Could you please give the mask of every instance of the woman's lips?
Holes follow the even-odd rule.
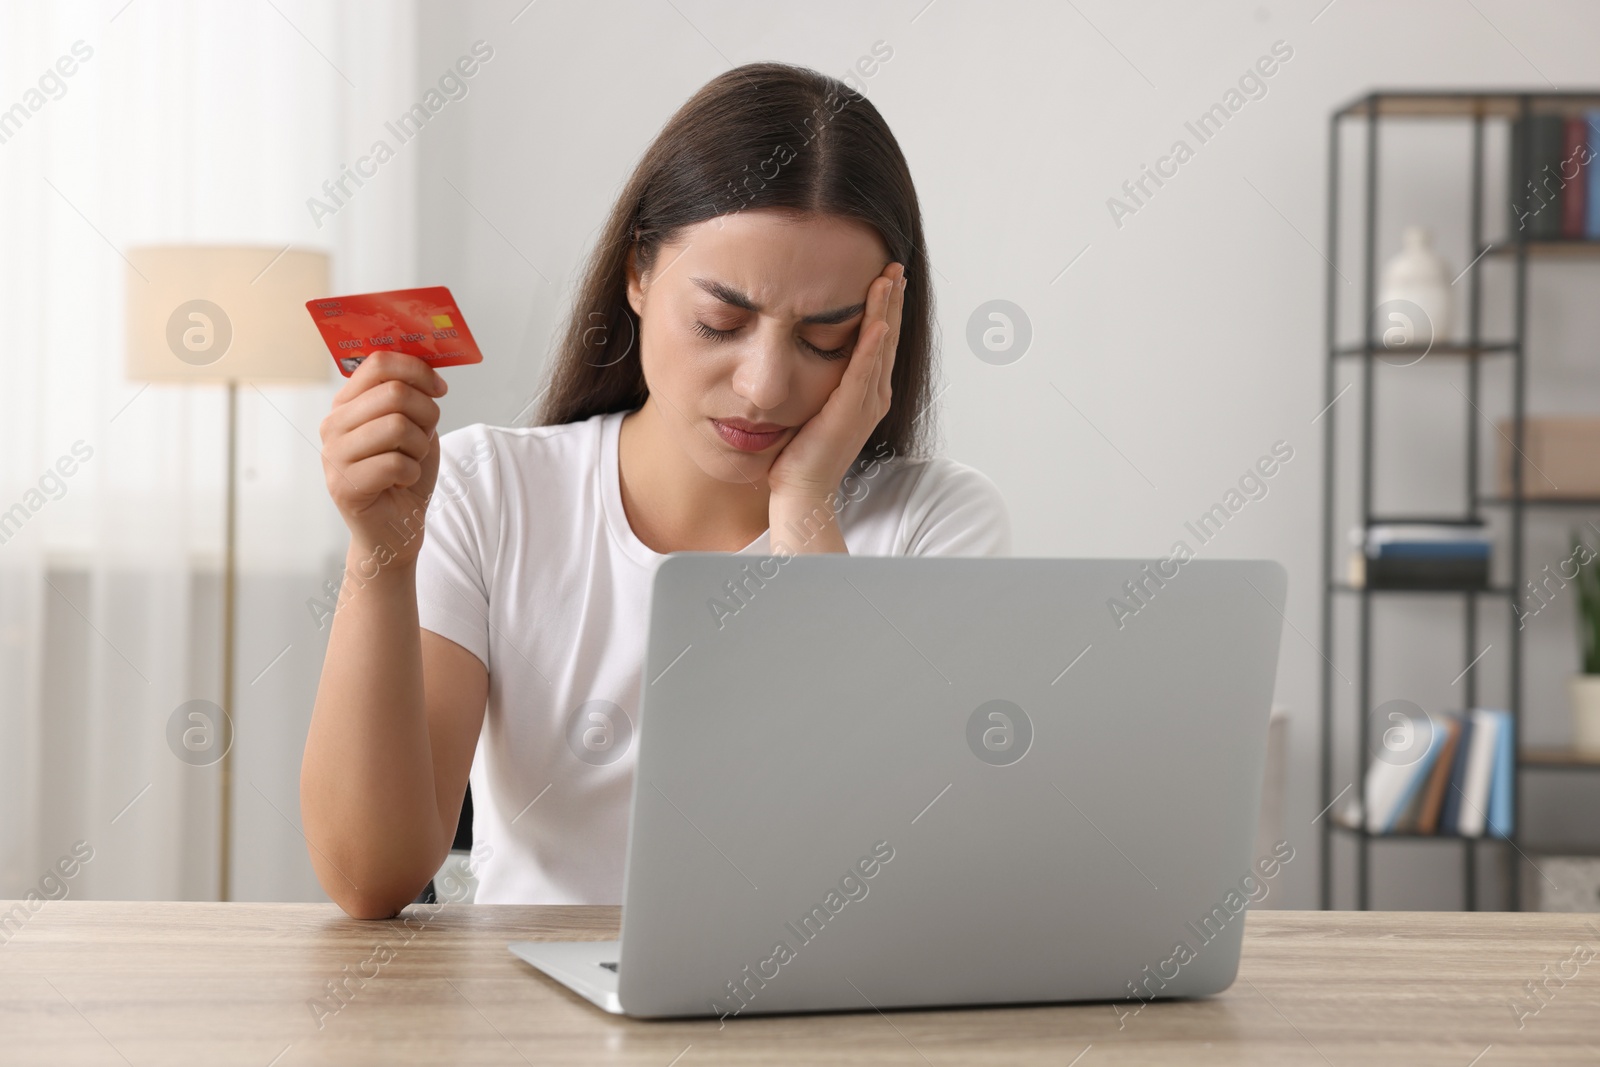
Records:
[[[722,439],[734,447],[747,452],[759,452],[768,448],[782,436],[785,428],[762,433],[754,433],[733,427],[713,418],[712,423]]]

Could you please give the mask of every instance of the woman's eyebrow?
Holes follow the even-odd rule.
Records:
[[[724,283],[710,279],[690,278],[693,284],[720,301],[750,311],[759,313],[763,310],[746,295]],[[861,313],[865,307],[864,302],[810,315],[803,317],[800,322],[807,324],[835,325],[846,321]]]

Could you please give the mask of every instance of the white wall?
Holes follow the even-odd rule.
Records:
[[[1600,9],[1580,2],[1282,3],[936,3],[755,5],[701,0],[590,4],[488,0],[423,6],[418,91],[481,38],[495,55],[421,137],[421,269],[395,284],[450,283],[469,314],[488,361],[453,377],[444,426],[513,421],[532,397],[573,276],[618,188],[665,118],[709,78],[737,63],[778,58],[841,76],[880,39],[894,51],[865,88],[895,130],[918,181],[936,276],[946,382],[942,414],[947,453],[991,474],[1011,502],[1018,556],[1164,555],[1184,527],[1281,438],[1295,457],[1201,554],[1280,559],[1292,574],[1276,700],[1293,711],[1286,833],[1299,851],[1273,904],[1315,907],[1319,602],[1322,404],[1328,113],[1370,88],[1592,87]],[[1465,380],[1438,360],[1399,377],[1382,426],[1387,472],[1378,499],[1410,511],[1454,508],[1464,404],[1448,384]],[[1429,223],[1456,269],[1466,266],[1466,129],[1412,124],[1385,134],[1380,260],[1395,250],[1403,222]],[[1531,307],[1536,410],[1594,410],[1594,307],[1580,298],[1596,266],[1539,267]],[[1461,699],[1449,682],[1464,665],[1455,607],[1433,602],[1383,607],[1373,703],[1400,696],[1437,708]],[[1114,223],[1106,201],[1181,137],[1198,145],[1185,128],[1279,40],[1294,50],[1266,86],[1134,215]],[[1457,907],[1457,845],[1378,845],[1376,907]],[[1570,615],[1557,614],[1533,641],[1526,736],[1533,743],[1565,740],[1564,676],[1577,662]],[[963,345],[970,310],[993,297],[1020,304],[1034,325],[1032,350],[1009,367],[981,363]],[[1530,834],[1573,835],[1600,795],[1600,780],[1573,778],[1531,786]],[[1503,703],[1504,608],[1486,616],[1483,701]],[[1529,530],[1531,566],[1561,558],[1561,523],[1535,519]],[[1344,307],[1360,298],[1353,227],[1343,241]],[[1342,673],[1355,677],[1353,644],[1344,638],[1333,656]],[[1357,224],[1356,171],[1349,172],[1347,218]],[[1336,408],[1347,441],[1355,391]],[[1504,289],[1510,272],[1495,266],[1485,285]]]

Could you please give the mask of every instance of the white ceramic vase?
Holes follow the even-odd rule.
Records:
[[[1433,345],[1449,343],[1452,338],[1452,275],[1443,258],[1433,249],[1430,232],[1425,227],[1410,225],[1403,230],[1402,250],[1385,264],[1377,311],[1376,334],[1380,344],[1390,348],[1427,348]]]
[[[1573,746],[1576,751],[1592,755],[1600,755],[1600,675],[1578,674],[1569,679],[1569,691],[1573,722]]]

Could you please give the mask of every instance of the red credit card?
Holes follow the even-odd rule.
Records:
[[[366,356],[378,350],[396,351],[418,356],[435,368],[481,362],[483,357],[447,287],[439,286],[317,299],[305,302],[341,373],[348,379]]]

